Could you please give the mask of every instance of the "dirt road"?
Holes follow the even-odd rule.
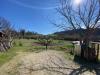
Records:
[[[69,60],[66,60],[63,55],[64,53],[59,51],[55,51],[49,50],[48,51],[44,51],[39,53],[18,53],[18,56],[14,57],[12,60],[5,64],[0,68],[0,75],[78,75],[77,72],[73,73],[75,69],[76,71],[76,69],[80,67],[73,62]],[[87,71],[81,74],[82,75],[94,75],[94,74]]]

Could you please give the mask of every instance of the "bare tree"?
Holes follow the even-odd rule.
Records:
[[[52,37],[45,35],[47,36],[40,36],[38,39],[38,40],[40,44],[45,46],[45,47],[47,51],[48,47],[52,42],[54,40],[50,38]]]
[[[12,35],[11,28],[11,24],[5,19],[1,17],[0,18],[0,31],[2,36],[0,38],[0,51],[4,51],[9,50],[7,49],[11,47],[12,40],[11,35],[12,37],[11,33]]]
[[[69,27],[75,30],[78,29],[82,29],[84,26],[85,32],[83,36],[81,32],[79,34],[81,38],[80,41],[82,41],[82,39],[85,46],[84,51],[82,48],[81,51],[81,56],[89,60],[90,59],[92,58],[94,61],[95,57],[95,50],[93,54],[93,52],[89,52],[92,50],[89,50],[89,41],[93,39],[91,38],[93,34],[95,31],[95,29],[100,27],[100,0],[81,0],[83,1],[82,3],[77,5],[78,6],[74,6],[73,1],[75,0],[60,0],[60,6],[57,10],[61,15],[64,19],[64,23],[65,27]],[[58,25],[58,27],[62,27],[63,26],[64,28],[63,24],[59,24],[61,25]],[[94,59],[93,57],[94,55]]]

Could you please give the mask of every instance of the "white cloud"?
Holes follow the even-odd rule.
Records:
[[[60,6],[56,6],[52,7],[53,6],[49,7],[40,7],[27,4],[21,2],[17,0],[7,0],[9,1],[16,4],[27,8],[36,9],[48,10],[58,8]]]

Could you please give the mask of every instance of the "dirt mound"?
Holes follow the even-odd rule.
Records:
[[[20,54],[8,63],[4,65],[0,68],[0,75],[69,75],[73,70],[74,69],[78,67],[79,66],[74,65],[76,64],[70,61],[66,61],[64,57],[63,56],[62,57],[63,53],[55,51],[42,51],[44,52],[36,53],[26,53],[22,54],[24,53],[18,53]]]

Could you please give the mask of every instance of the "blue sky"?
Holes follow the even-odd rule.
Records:
[[[10,21],[13,26],[14,24],[14,28],[18,29],[17,30],[21,29],[25,29],[28,30],[33,31],[44,34],[49,34],[57,31],[57,28],[49,22],[49,20],[53,20],[54,22],[55,18],[57,21],[58,16],[56,10],[55,12],[55,8],[59,7],[58,6],[58,1],[60,0],[0,0],[0,16],[5,18]]]

